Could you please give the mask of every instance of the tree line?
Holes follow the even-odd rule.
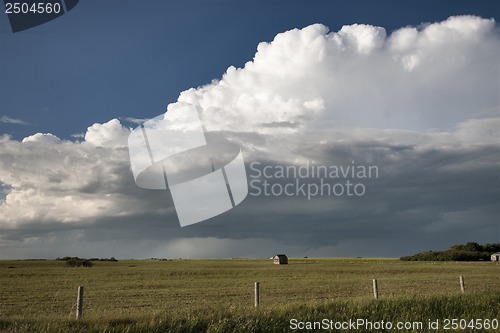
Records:
[[[475,242],[469,242],[465,244],[453,244],[448,250],[442,251],[424,251],[411,256],[404,256],[400,258],[400,260],[407,261],[474,261],[489,260],[492,253],[500,252],[500,243],[485,244],[481,245]]]
[[[113,257],[109,258],[90,258],[90,259],[75,257],[71,257],[67,256],[62,258],[59,257],[55,260],[61,261],[65,261],[67,266],[74,267],[92,267],[93,265],[93,261],[110,261],[114,262],[118,260]]]

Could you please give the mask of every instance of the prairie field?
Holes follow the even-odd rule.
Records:
[[[0,332],[278,332],[301,331],[298,326],[291,326],[292,319],[302,322],[327,319],[340,322],[362,318],[373,321],[419,321],[425,324],[422,330],[416,327],[391,331],[412,332],[437,332],[427,327],[429,320],[440,320],[438,331],[444,331],[444,319],[465,319],[469,325],[460,327],[450,332],[500,332],[493,327],[480,327],[471,319],[498,320],[500,311],[500,266],[491,262],[403,262],[396,259],[332,259],[292,259],[288,265],[274,265],[267,259],[171,260],[126,260],[115,262],[94,262],[94,267],[67,267],[64,261],[0,261]],[[77,289],[80,284],[84,286],[83,318],[75,320]],[[254,284],[257,280],[260,284],[260,307],[254,308]],[[372,279],[378,280],[379,300],[373,298]],[[465,294],[460,292],[459,275],[465,276]],[[330,328],[330,331],[346,332],[363,330]],[[367,331],[385,332],[390,330],[372,329]],[[318,327],[304,331],[322,331]]]

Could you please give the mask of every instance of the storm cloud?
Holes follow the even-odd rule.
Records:
[[[169,111],[190,102],[199,108],[204,125],[213,140],[229,140],[242,146],[249,179],[267,180],[255,168],[315,165],[331,167],[377,166],[378,177],[327,179],[315,176],[299,180],[308,184],[353,182],[363,184],[364,195],[273,195],[250,195],[234,209],[209,220],[181,229],[169,192],[140,189],[136,186],[130,168],[126,139],[131,131],[117,119],[90,126],[82,140],[62,140],[49,133],[37,133],[18,142],[5,134],[0,140],[0,187],[3,199],[0,209],[0,240],[1,258],[69,255],[131,257],[188,257],[265,256],[284,251],[294,256],[398,256],[429,248],[441,248],[464,241],[497,242],[500,238],[500,184],[499,33],[495,21],[472,16],[459,16],[441,22],[401,28],[388,35],[384,28],[360,24],[345,26],[337,32],[330,32],[326,26],[318,24],[277,34],[272,42],[259,44],[254,59],[241,68],[230,67],[222,77],[205,86],[183,91],[176,102],[169,105]],[[268,177],[267,181],[279,188],[297,180],[292,177]],[[123,115],[123,119],[135,119],[133,115]]]

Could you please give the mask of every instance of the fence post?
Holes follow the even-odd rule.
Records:
[[[378,286],[377,279],[373,279],[373,292],[375,300],[378,300]]]
[[[464,277],[462,276],[459,277],[460,283],[461,292],[463,293],[465,292],[465,288]]]
[[[76,318],[77,320],[81,319],[83,312],[83,298],[84,286],[79,286],[78,288],[77,303],[76,314]]]
[[[260,301],[260,286],[259,282],[255,282],[255,308],[259,307]]]

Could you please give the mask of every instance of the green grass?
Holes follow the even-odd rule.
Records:
[[[403,262],[392,259],[291,259],[289,265],[273,265],[270,260],[197,260],[96,262],[94,267],[69,268],[59,261],[0,261],[0,331],[11,332],[198,332],[288,332],[290,318],[316,321],[326,318],[338,321],[365,317],[370,320],[421,321],[450,318],[498,318],[500,306],[500,266],[490,262]],[[77,285],[85,285],[84,319],[79,322],[74,321]],[[261,308],[253,309],[253,290],[255,281],[261,282]],[[380,291],[380,301],[372,300],[372,278],[377,278]],[[466,293],[461,295],[459,285],[459,275],[465,275]]]

